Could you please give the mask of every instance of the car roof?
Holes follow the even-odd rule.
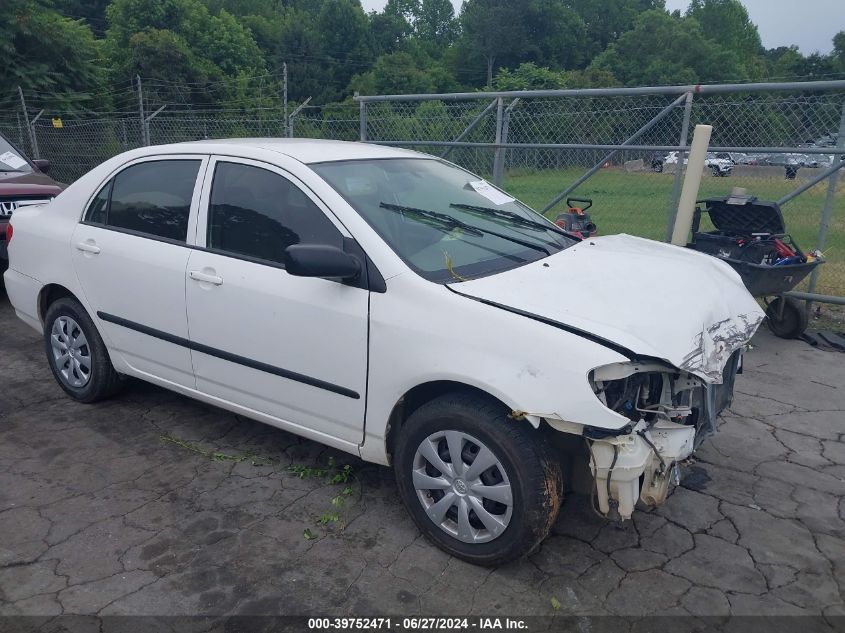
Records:
[[[233,152],[240,155],[249,156],[251,150],[263,150],[276,152],[286,155],[306,164],[334,161],[394,158],[421,158],[426,155],[408,150],[367,143],[317,139],[283,138],[231,138],[233,139],[206,140],[149,147],[150,152],[198,150],[205,152]]]

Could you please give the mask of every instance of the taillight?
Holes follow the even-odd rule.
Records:
[[[9,244],[12,238],[13,234],[13,227],[10,221],[7,225],[6,230],[6,239],[7,245]]]

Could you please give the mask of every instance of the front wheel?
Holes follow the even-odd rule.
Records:
[[[531,553],[547,535],[558,513],[563,489],[560,465],[535,429],[526,422],[511,419],[502,405],[478,395],[457,392],[439,397],[423,405],[411,415],[400,431],[395,450],[395,474],[402,499],[419,529],[444,551],[472,563],[483,565],[498,565]]]

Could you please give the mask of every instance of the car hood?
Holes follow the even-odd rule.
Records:
[[[731,354],[749,341],[764,317],[764,313],[745,288],[738,274],[722,261],[684,248],[626,235],[591,238],[542,260],[492,276],[448,285],[454,292],[559,326],[634,355],[658,358],[713,383],[721,382],[723,368]]]
[[[49,176],[40,171],[34,170],[29,172],[7,171],[0,171],[0,184],[5,185],[24,185],[28,186],[33,185],[39,186],[44,185],[56,187],[63,190],[67,185],[58,182]]]

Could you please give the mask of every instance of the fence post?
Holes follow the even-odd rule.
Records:
[[[292,125],[288,115],[288,71],[286,62],[283,62],[283,110],[285,134],[288,138],[292,137],[292,132],[289,130]]]
[[[150,124],[153,119],[161,112],[165,109],[166,105],[162,105],[153,113],[147,116],[144,121],[146,138],[146,144],[151,146]]]
[[[40,158],[40,151],[37,140],[37,136],[35,128],[35,124],[39,118],[43,115],[45,109],[41,109],[38,113],[30,122],[30,133],[32,148],[32,154],[33,158],[38,159]]]
[[[667,224],[664,242],[669,242],[673,236],[675,222],[677,214],[681,190],[682,178],[684,170],[684,160],[686,156],[686,150],[680,150],[678,153],[678,160],[674,177],[673,185],[667,217]],[[693,92],[686,92],[684,115],[681,131],[679,145],[682,147],[687,147],[693,100]]]
[[[359,101],[360,111],[359,123],[360,127],[360,141],[364,142],[368,140],[367,131],[367,114],[366,101]]]
[[[503,122],[504,116],[503,101],[503,97],[497,97],[497,111],[495,137],[495,143],[498,145],[502,143]],[[503,149],[496,146],[494,155],[493,174],[493,183],[497,186],[501,186]]]
[[[143,95],[140,75],[136,75],[138,99],[139,101],[139,119],[140,123],[141,145],[146,146],[149,144],[146,132],[147,127],[144,112]]]
[[[502,126],[501,142],[505,144],[508,143],[509,125],[511,114],[514,108],[520,100],[520,97],[515,97],[505,110]],[[499,163],[498,184],[500,184],[506,167],[507,157],[507,149],[503,147]]]
[[[23,147],[23,129],[21,124],[20,113],[16,113],[16,119],[18,131],[18,143]]]
[[[296,108],[293,111],[290,115],[288,120],[289,122],[288,132],[289,138],[293,137],[294,122],[299,113],[308,105],[312,98],[313,97],[308,97],[305,101]]]
[[[35,158],[35,147],[34,132],[31,125],[25,100],[22,88],[18,85],[18,91],[24,116],[30,144],[30,150]]]
[[[840,170],[835,170],[830,176],[827,192],[822,212],[816,244],[816,250],[822,251],[825,247],[827,234],[835,201],[838,178]],[[842,113],[840,123],[836,149],[833,166],[838,166],[842,161],[842,155],[845,150],[845,103],[843,103]],[[818,278],[819,268],[815,267],[812,271],[808,285],[807,293],[814,293]],[[809,313],[812,302],[807,300],[806,308]]]

